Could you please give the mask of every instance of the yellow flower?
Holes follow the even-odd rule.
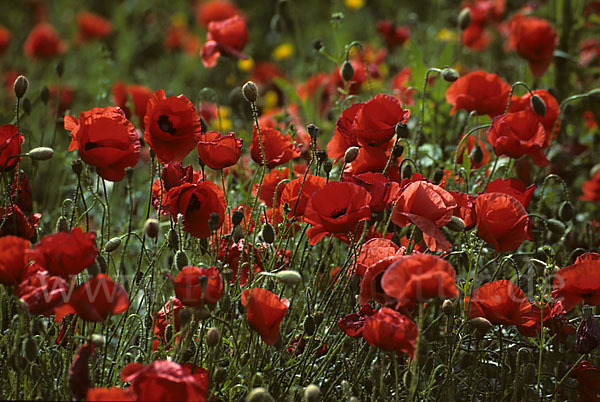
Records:
[[[455,40],[455,34],[453,31],[443,28],[438,32],[437,37],[438,39],[445,42],[449,42]]]
[[[294,48],[292,44],[286,42],[281,44],[274,49],[272,53],[272,57],[276,60],[282,60],[291,57],[294,51]]]
[[[269,111],[277,106],[278,96],[276,92],[272,90],[270,90],[264,94],[264,107],[265,111]]]
[[[345,0],[345,3],[346,7],[353,10],[357,10],[363,7],[365,3],[365,0]]]
[[[253,59],[249,58],[245,60],[240,59],[237,63],[239,69],[242,71],[246,72],[251,71],[254,66],[254,62]]]

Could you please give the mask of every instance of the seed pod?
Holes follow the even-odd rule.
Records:
[[[413,170],[412,172],[412,167],[410,163],[407,163],[403,165],[401,173],[401,178],[404,179],[410,179],[412,176]]]
[[[207,332],[206,338],[206,342],[209,347],[213,347],[217,345],[219,343],[220,339],[220,334],[218,329],[214,327],[211,327]]]
[[[242,93],[245,99],[250,103],[255,103],[258,97],[258,89],[255,83],[251,81],[247,81],[243,86],[242,89]]]
[[[546,224],[548,228],[548,230],[554,234],[561,236],[563,235],[566,229],[566,225],[562,222],[558,220],[554,219],[546,219]]]
[[[441,75],[444,80],[448,82],[452,82],[456,81],[459,77],[459,75],[457,71],[451,68],[445,68],[441,71]]]
[[[404,149],[404,148],[402,144],[396,144],[392,149],[392,154],[394,158],[398,158],[402,156]]]
[[[177,250],[179,247],[179,236],[177,230],[170,228],[167,237],[167,243],[169,248],[173,250]]]
[[[151,238],[155,238],[158,236],[159,230],[159,225],[160,227],[158,220],[153,218],[148,218],[144,224],[144,232],[147,236]]]
[[[477,164],[481,163],[483,159],[484,155],[482,148],[477,143],[476,145],[471,152],[469,156],[470,159]]]
[[[176,268],[180,271],[185,267],[188,266],[188,259],[186,254],[183,250],[179,250],[175,255],[174,262]]]
[[[454,306],[453,302],[449,299],[445,299],[442,305],[442,309],[443,313],[449,316],[452,316],[454,312]]]
[[[344,157],[344,163],[350,163],[354,161],[358,156],[359,152],[359,148],[355,146],[353,146],[348,148],[345,152]]]
[[[40,94],[40,98],[44,104],[46,106],[50,98],[50,94],[49,90],[47,86],[45,86],[41,89]]]
[[[231,309],[231,298],[228,292],[224,292],[220,300],[219,299],[219,303],[221,310],[225,313],[229,313]]]
[[[351,81],[354,75],[354,69],[351,63],[347,60],[342,64],[341,71],[341,75],[345,82]]]
[[[114,237],[108,241],[105,245],[104,251],[107,253],[110,253],[118,249],[121,243],[121,238],[119,237]]]
[[[396,124],[395,129],[395,134],[400,138],[408,138],[410,133],[408,127],[406,123],[405,123],[400,122]]]
[[[64,216],[59,216],[59,217],[56,224],[56,232],[69,232],[69,224],[67,218]]]
[[[558,212],[558,216],[561,221],[565,222],[569,221],[574,217],[575,213],[575,209],[572,203],[567,201],[564,201],[560,206]]]
[[[27,153],[27,154],[31,159],[36,160],[42,161],[51,159],[52,158],[54,154],[54,150],[52,148],[46,147],[36,147]]]
[[[29,83],[28,78],[23,75],[19,75],[14,82],[13,85],[14,92],[17,98],[19,99],[23,97],[28,89]]]
[[[469,8],[463,8],[458,15],[457,20],[459,28],[463,31],[470,25],[471,21],[471,12]]]
[[[227,369],[223,367],[217,367],[214,372],[214,373],[213,377],[216,384],[220,384],[226,379],[227,375]]]
[[[530,104],[531,108],[535,111],[535,113],[542,117],[542,118],[545,117],[546,111],[546,106],[542,98],[535,94],[531,96],[530,100]]]
[[[316,326],[320,325],[323,320],[324,316],[324,313],[321,311],[316,311],[314,315],[314,321]]]
[[[309,315],[305,317],[303,324],[304,330],[307,335],[312,336],[314,333],[316,328],[314,320],[312,316]]]
[[[232,235],[232,238],[235,243],[238,243],[240,240],[244,238],[244,232],[243,228],[239,225],[234,227]]]
[[[312,139],[316,139],[319,133],[319,128],[315,125],[311,123],[307,125],[307,130]]]
[[[242,211],[238,210],[234,210],[231,217],[232,224],[235,226],[239,225],[242,221],[244,217],[244,215]]]
[[[456,232],[463,232],[465,229],[465,224],[463,220],[459,217],[455,216],[452,216],[449,222],[446,226],[449,229]]]
[[[268,222],[263,225],[262,231],[262,235],[263,239],[266,243],[271,244],[273,243],[275,239],[275,235],[273,227]]]
[[[434,173],[434,175],[433,179],[434,183],[439,184],[443,178],[444,176],[444,171],[441,169],[436,169]]]
[[[72,171],[78,176],[82,173],[83,167],[83,162],[79,159],[75,159],[71,164]]]
[[[292,286],[298,284],[302,279],[301,275],[296,271],[286,270],[284,270],[277,273],[276,277],[281,283]]]
[[[313,384],[309,384],[305,389],[304,392],[304,400],[307,402],[315,402],[319,400],[320,393],[320,389],[317,385]]]
[[[326,160],[327,160],[327,153],[325,150],[321,149],[317,149],[315,152],[316,154],[317,160],[322,163]]]

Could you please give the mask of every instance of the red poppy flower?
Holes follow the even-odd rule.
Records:
[[[266,165],[270,169],[286,163],[292,159],[299,157],[301,153],[297,145],[293,143],[291,137],[283,134],[277,129],[265,127],[260,130],[261,132],[260,139],[256,126],[254,126],[252,140],[250,148],[250,153],[253,160],[261,165],[263,164],[262,153],[260,143],[261,138],[262,140],[265,157],[267,161]]]
[[[495,250],[500,251],[512,251],[518,248],[525,239],[527,235],[527,227],[529,223],[529,218],[525,209],[521,203],[511,195],[500,193],[485,193],[477,196],[475,200],[475,212],[477,219],[477,234],[484,240],[492,244]]]
[[[484,193],[502,193],[510,195],[516,199],[522,204],[524,208],[528,208],[535,189],[535,183],[527,187],[525,183],[515,178],[502,179],[498,178],[488,183]]]
[[[450,220],[457,205],[454,197],[440,186],[424,181],[410,183],[403,191],[398,199],[392,212],[392,222],[401,227],[406,226],[411,223],[415,224],[423,233],[424,242],[431,251],[449,251],[450,244],[445,239],[442,233],[438,227],[446,225]]]
[[[457,204],[457,206],[453,213],[455,217],[456,216],[462,219],[465,224],[465,230],[470,230],[475,226],[476,222],[476,218],[474,210],[475,197],[469,194],[455,191],[448,191],[454,198]]]
[[[249,326],[260,334],[261,339],[268,345],[275,345],[279,337],[279,327],[289,307],[289,301],[286,299],[281,299],[273,293],[265,289],[260,288],[246,289],[242,294],[241,301],[242,305],[246,308],[246,313]]]
[[[492,37],[489,32],[485,28],[485,24],[473,20],[467,28],[463,31],[461,36],[462,44],[472,50],[480,51],[485,49],[492,39]]]
[[[249,266],[250,264],[250,253],[254,253],[253,259],[254,265],[252,271],[253,273],[257,273],[261,271],[262,259],[260,252],[257,247],[254,247],[243,239],[240,239],[237,243],[226,237],[222,237],[219,247],[218,254],[218,259],[223,262],[226,263],[233,274],[230,283],[235,283],[239,275],[239,282],[241,287],[245,286],[251,274]]]
[[[553,279],[553,296],[557,301],[561,301],[566,312],[570,311],[582,301],[590,305],[600,305],[600,259],[594,258],[594,256],[580,256],[573,264],[559,270],[555,275]]]
[[[210,304],[215,304],[221,298],[223,291],[223,284],[220,272],[216,267],[202,268],[192,266],[188,266],[183,268],[176,278],[174,284],[174,288],[176,296],[185,306],[194,307],[199,307],[205,303]]]
[[[536,114],[530,111],[522,111],[498,116],[493,119],[491,127],[487,131],[486,136],[496,155],[505,155],[516,159],[528,154],[532,159],[533,163],[540,167],[547,166],[549,162],[543,150],[550,141],[543,126],[539,121]]]
[[[151,89],[141,85],[126,85],[120,81],[116,81],[112,88],[112,94],[116,105],[120,107],[125,113],[128,118],[130,118],[132,114],[127,105],[129,99],[133,105],[133,113],[143,122],[147,107],[147,103],[154,93]]]
[[[327,233],[340,234],[346,234],[354,231],[358,222],[371,219],[371,211],[369,205],[371,198],[370,194],[363,188],[357,185],[350,183],[330,182],[321,189],[315,192],[309,201],[305,212],[304,221],[314,226],[307,231],[310,241],[310,245],[314,245],[322,239]]]
[[[400,187],[398,183],[390,180],[389,178],[378,172],[367,172],[352,176],[344,176],[342,181],[347,181],[362,186],[370,193],[371,197],[370,207],[373,213],[380,212],[386,209],[391,202],[397,198],[400,192]]]
[[[34,59],[46,59],[64,53],[66,49],[66,45],[61,39],[53,26],[47,23],[38,23],[32,30],[26,40],[24,46],[24,52],[27,57]]]
[[[474,291],[471,298],[467,298],[465,307],[469,312],[469,318],[484,317],[493,324],[502,325],[515,325],[520,333],[526,336],[535,337],[539,329],[540,316],[536,316],[535,311],[523,292],[518,286],[507,280],[499,280],[485,284]]]
[[[106,37],[112,32],[112,23],[100,15],[85,11],[77,13],[76,19],[78,28],[78,41],[83,42],[93,39]]]
[[[196,56],[200,46],[199,40],[194,33],[190,31],[185,22],[174,20],[168,30],[165,36],[164,43],[165,47],[170,50],[181,50],[190,56]]]
[[[88,342],[80,347],[75,357],[69,370],[69,385],[75,401],[79,401],[84,400],[90,387],[91,383],[88,370],[88,362],[95,349],[94,343]]]
[[[152,187],[152,201],[154,208],[158,211],[161,204],[161,196],[162,198],[162,212],[167,214],[171,207],[168,201],[173,201],[167,197],[168,191],[172,188],[179,186],[185,183],[193,184],[199,182],[201,178],[201,174],[193,171],[193,166],[189,165],[184,167],[180,161],[163,165],[160,179],[156,179]],[[161,181],[162,183],[162,190],[161,187]]]
[[[6,27],[0,25],[0,54],[4,52],[10,43],[11,37],[12,36],[9,30],[5,28]]]
[[[394,22],[390,20],[381,20],[376,23],[376,29],[386,42],[388,48],[393,50],[396,46],[404,44],[410,37],[410,29],[405,26],[396,26]]]
[[[546,111],[543,117],[536,113],[536,117],[544,127],[546,131],[546,141],[544,145],[544,148],[548,146],[552,138],[557,135],[560,127],[560,119],[556,126],[554,135],[551,134],[553,128],[560,113],[558,100],[546,90],[534,90],[533,93],[542,99],[546,107]],[[531,104],[531,93],[527,92],[526,94],[520,97],[514,96],[513,95],[509,109],[509,113],[512,113],[525,110],[533,111]]]
[[[383,307],[374,314],[366,317],[363,329],[363,338],[371,345],[389,351],[394,351],[398,353],[406,353],[412,358],[414,354],[416,346],[416,340],[418,335],[418,331],[416,323],[404,315],[392,309]]]
[[[173,333],[179,332],[181,328],[179,314],[184,308],[183,304],[177,297],[171,297],[157,313],[154,318],[154,327],[153,334],[154,332],[153,350],[157,350],[160,344],[160,343],[167,344],[165,337],[165,332],[167,325],[172,324],[173,328]]]
[[[199,2],[196,9],[196,18],[199,25],[208,26],[210,22],[217,21],[222,21],[239,14],[239,11],[234,3],[224,0],[211,0],[207,1]]]
[[[391,85],[396,96],[402,103],[409,106],[414,105],[413,95],[416,93],[416,89],[410,85],[412,79],[412,75],[410,67],[405,67],[399,71],[392,79]]]
[[[600,369],[596,368],[592,363],[586,360],[583,360],[570,372],[569,377],[576,379],[579,384],[577,388],[578,402],[596,402],[600,401],[598,395],[600,392]]]
[[[385,305],[394,301],[394,299],[387,294],[382,287],[382,278],[387,269],[403,255],[400,253],[399,255],[395,255],[381,259],[367,268],[360,282],[359,304],[364,305],[373,300],[383,305]]]
[[[98,401],[137,401],[136,396],[132,393],[131,393],[129,388],[124,389],[117,387],[106,388],[104,387],[97,387],[95,388],[90,388],[87,393],[85,398],[87,402]]]
[[[290,210],[288,217],[291,221],[294,217],[300,219],[305,215],[308,204],[314,193],[324,187],[327,182],[325,178],[319,176],[315,176],[311,174],[307,174],[306,177],[302,176],[296,178],[290,181],[283,186],[283,190],[280,199],[280,206],[283,207],[286,203]]]
[[[72,139],[68,151],[79,150],[79,155],[83,161],[95,167],[99,176],[106,180],[113,181],[119,181],[124,177],[126,168],[136,166],[140,156],[140,142],[134,126],[126,119],[125,115],[121,109],[109,106],[105,108],[95,108],[80,114],[78,119],[72,116],[64,116],[64,128],[71,132]]]
[[[75,288],[68,299],[67,303],[59,306],[55,309],[57,321],[68,314],[76,314],[84,320],[88,321],[101,322],[107,319],[110,314],[120,314],[126,311],[129,306],[129,300],[128,295],[122,286],[114,282],[106,274],[99,274],[90,280]]]
[[[0,237],[0,284],[11,285],[18,285],[20,284],[27,269],[27,261],[25,256],[26,250],[28,250],[30,245],[29,241],[19,237],[9,235],[9,236]]]
[[[393,262],[387,269],[381,279],[381,285],[386,294],[396,299],[397,303],[396,307],[407,307],[411,310],[417,302],[423,302],[428,299],[436,297],[453,298],[459,295],[456,285],[456,273],[453,267],[445,260],[430,254],[413,254],[401,257]]]
[[[369,267],[386,258],[396,256],[401,256],[404,252],[404,248],[399,247],[396,243],[388,239],[378,238],[372,238],[363,244],[360,252],[356,259],[356,269],[355,274],[360,277],[364,276],[365,272]]]
[[[54,314],[56,308],[65,303],[68,299],[69,286],[65,280],[58,276],[51,276],[37,264],[30,267],[23,280],[15,291],[17,295],[27,306],[29,312],[35,314],[41,314],[45,316]]]
[[[600,201],[600,170],[595,172],[594,176],[589,179],[583,183],[582,190],[583,194],[579,198],[579,200],[587,201],[596,202]]]
[[[241,155],[243,140],[237,136],[232,132],[225,136],[215,131],[210,131],[201,135],[198,144],[198,153],[202,161],[213,170],[218,170],[235,165],[238,161]]]
[[[274,205],[274,197],[277,205],[279,205],[279,201],[282,193],[285,187],[286,183],[279,184],[284,180],[289,179],[289,168],[284,168],[283,170],[271,169],[265,176],[262,183],[258,197],[267,207],[272,208]],[[255,195],[258,189],[258,185],[252,189]],[[275,198],[275,191],[277,191],[277,195]]]
[[[487,148],[484,142],[480,140],[475,138],[475,136],[471,135],[466,139],[466,151],[469,157],[470,163],[472,169],[478,169],[482,167],[487,165],[490,159],[490,153]],[[464,156],[465,150],[465,144],[464,142],[460,149],[457,150],[457,163],[462,164]],[[470,155],[476,146],[479,146],[482,152],[482,158],[479,160],[474,160],[476,159]]]
[[[179,213],[183,215],[183,229],[189,233],[196,237],[205,238],[209,237],[211,233],[208,223],[211,214],[216,213],[218,216],[217,227],[221,226],[224,220],[226,204],[223,190],[222,190],[215,184],[209,181],[203,181],[194,184],[188,183],[172,188],[168,191],[166,204],[169,205],[169,212],[173,217],[177,217]]]
[[[183,95],[167,97],[161,88],[148,100],[144,122],[145,129],[144,139],[155,152],[160,162],[165,163],[183,160],[197,144],[201,133],[201,124],[200,119],[191,101]]]
[[[286,350],[289,354],[293,356],[297,356],[301,354],[305,351],[307,344],[311,338],[311,337],[305,334],[304,335],[298,336],[291,340]],[[316,344],[311,344],[312,348],[309,352],[313,352],[318,357],[324,356],[327,352],[327,345],[324,341],[323,343],[320,338],[316,338],[315,341],[319,342]],[[317,345],[321,343],[320,347]]]
[[[509,23],[509,34],[508,43],[510,48],[515,49],[520,56],[528,60],[531,71],[534,77],[540,77],[549,67],[553,60],[553,56],[558,40],[558,36],[555,30],[549,22],[543,19],[535,17],[528,17],[521,15],[516,15]]]
[[[21,237],[25,239],[31,239],[35,236],[38,225],[42,215],[39,213],[35,213],[27,218],[23,213],[21,209],[17,205],[9,206],[8,207],[8,214],[6,209],[0,206],[0,237],[8,235],[12,235]]]
[[[67,85],[63,85],[60,87],[60,95],[58,90],[58,85],[52,83],[49,87],[50,99],[50,103],[53,107],[52,111],[58,111],[59,115],[63,115],[66,110],[70,108],[73,102],[75,95],[75,89],[72,87]],[[58,100],[59,94],[60,98]]]
[[[133,393],[137,400],[184,401],[206,401],[209,385],[209,375],[208,370],[194,366],[193,374],[191,365],[181,365],[172,361],[158,360],[146,366],[139,363],[130,363],[121,370],[121,379],[131,384],[127,391]]]
[[[246,59],[248,57],[241,53],[248,40],[248,32],[245,18],[239,15],[235,15],[225,20],[209,22],[208,26],[207,41],[203,46],[200,53],[202,58],[203,63],[206,68],[211,68],[215,66],[221,53],[242,59]]]
[[[338,327],[349,336],[356,338],[362,337],[365,320],[365,317],[375,314],[375,310],[368,304],[361,307],[358,313],[353,313],[349,314],[342,318],[338,319]]]
[[[20,157],[12,157],[21,153],[21,145],[24,141],[24,136],[18,133],[18,128],[11,124],[9,124],[0,126],[0,172],[6,172],[15,168],[21,159]]]
[[[96,237],[95,233],[91,232],[84,233],[79,227],[76,227],[68,233],[63,232],[59,232],[45,236],[33,247],[34,259],[37,261],[51,274],[61,276],[66,278],[79,273],[93,264],[96,259],[98,252],[95,242]]]
[[[479,114],[486,114],[492,117],[502,114],[505,110],[510,92],[510,85],[497,75],[483,71],[476,71],[460,77],[447,88],[446,95],[446,101],[453,106],[450,114],[453,114],[456,110],[463,109],[467,110],[468,112],[475,111]]]

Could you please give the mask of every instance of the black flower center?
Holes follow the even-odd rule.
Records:
[[[87,142],[84,147],[85,150],[88,151],[96,148],[101,147],[101,145],[97,143],[93,142]]]
[[[334,209],[333,213],[332,211],[331,217],[335,219],[341,216],[346,214],[347,208],[342,208],[340,209]]]
[[[160,129],[164,132],[174,135],[176,134],[176,129],[174,128],[172,123],[167,115],[160,115],[158,119],[158,125]]]

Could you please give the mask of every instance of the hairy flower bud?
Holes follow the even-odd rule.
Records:
[[[307,335],[312,336],[314,333],[316,328],[314,320],[312,316],[308,315],[304,320],[303,324],[304,330],[304,331]]]
[[[307,125],[307,130],[312,139],[316,139],[319,133],[319,128],[315,125],[311,123]]]
[[[121,243],[121,238],[119,237],[114,237],[108,241],[105,245],[104,250],[106,253],[110,253],[118,249]]]
[[[344,157],[344,163],[350,163],[354,161],[358,156],[359,152],[359,148],[355,146],[353,146],[348,148],[345,152]]]
[[[25,94],[29,86],[29,82],[27,78],[23,75],[19,75],[14,82],[13,86],[14,92],[16,96],[18,99],[22,98]]]
[[[262,237],[265,242],[269,244],[273,243],[275,239],[275,234],[272,225],[267,222],[268,223],[265,223],[262,229]]]
[[[457,20],[459,28],[463,31],[470,25],[471,21],[471,12],[469,8],[463,8],[458,15]]]
[[[446,226],[449,229],[456,232],[463,232],[465,229],[465,224],[463,220],[459,217],[455,216],[452,216],[449,222]]]
[[[292,271],[285,270],[281,271],[276,274],[276,278],[282,283],[286,284],[287,285],[293,285],[291,286],[298,284],[302,279],[301,275],[296,271]]]
[[[177,250],[179,247],[179,236],[177,230],[171,228],[168,233],[167,238],[168,247],[172,249],[173,250]]]
[[[351,63],[347,60],[342,64],[341,71],[342,78],[346,81],[346,82],[351,80],[353,78],[354,74],[354,69]]]
[[[36,160],[42,161],[51,159],[52,158],[54,154],[54,150],[52,148],[46,147],[36,147],[27,153],[27,154],[31,159]]]
[[[442,309],[443,313],[449,316],[452,316],[454,312],[454,305],[452,301],[448,299],[445,299],[442,305]]]
[[[575,209],[572,203],[567,201],[564,201],[560,206],[558,212],[558,216],[561,221],[565,222],[569,221],[574,217],[575,213]]]
[[[309,384],[305,389],[304,392],[304,400],[307,402],[317,402],[319,399],[320,393],[320,389],[317,385],[313,384]]]
[[[530,101],[531,108],[535,111],[534,112],[543,118],[546,114],[546,106],[542,98],[535,94],[531,96]]]
[[[245,99],[250,103],[255,103],[258,97],[258,89],[256,85],[253,81],[248,81],[243,85],[242,89],[242,93]]]
[[[206,338],[206,342],[209,347],[213,347],[217,345],[219,342],[221,337],[218,329],[214,327],[212,327],[207,331]]]
[[[40,98],[44,104],[46,106],[50,98],[50,94],[49,90],[47,86],[45,86],[41,89],[40,94]]]
[[[144,224],[144,231],[147,236],[151,238],[154,238],[158,236],[159,230],[159,223],[157,219],[150,218],[149,217]]]
[[[175,255],[174,262],[176,268],[180,271],[185,267],[188,266],[188,259],[186,254],[183,250],[179,250]]]
[[[459,75],[457,71],[451,68],[445,68],[441,70],[441,75],[444,80],[448,82],[452,82],[456,81],[459,77]]]

